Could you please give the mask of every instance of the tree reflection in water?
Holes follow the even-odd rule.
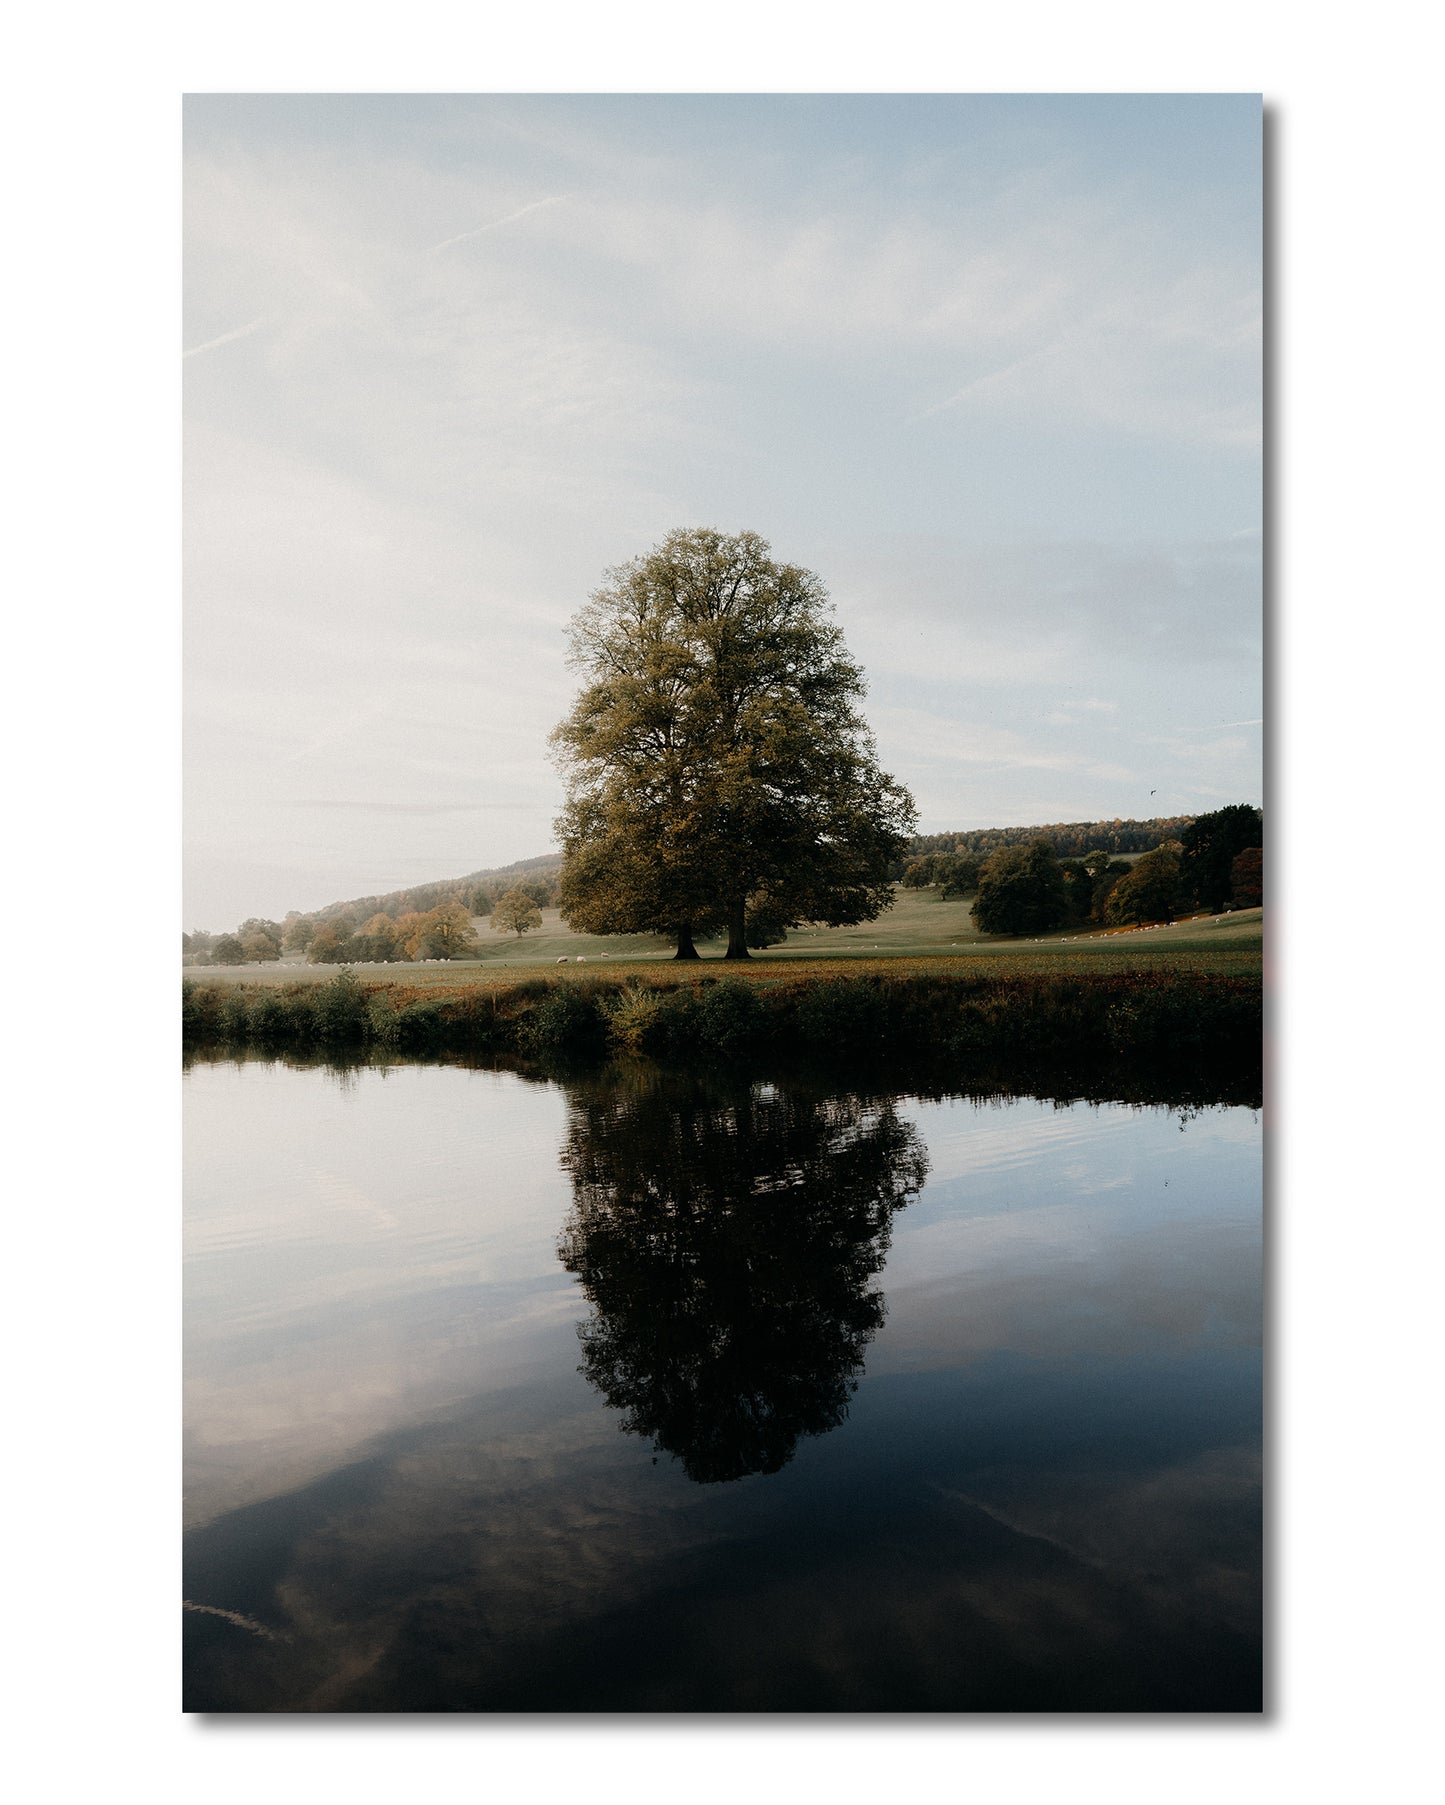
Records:
[[[622,1426],[676,1456],[691,1479],[711,1483],[780,1470],[802,1436],[825,1434],[844,1420],[866,1347],[885,1317],[885,1299],[870,1282],[885,1263],[893,1214],[920,1191],[929,1165],[921,1137],[890,1102],[750,1082],[744,1077],[647,1073],[628,1090],[570,1088],[570,1125],[561,1160],[574,1187],[574,1205],[558,1251],[595,1308],[592,1320],[579,1326],[586,1377],[624,1417]]]

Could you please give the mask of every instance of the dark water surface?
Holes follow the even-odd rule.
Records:
[[[335,1072],[260,1063],[196,1065],[187,1073],[185,1705],[199,1711],[1248,1711],[1260,1708],[1261,1127],[1254,1111],[890,1096],[818,1079],[616,1072],[556,1083],[434,1064]]]

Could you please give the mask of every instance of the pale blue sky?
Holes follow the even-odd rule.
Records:
[[[195,97],[187,103],[186,398],[187,426],[187,924],[214,928],[546,851],[561,791],[544,743],[577,685],[565,662],[564,623],[605,571],[682,525],[752,528],[823,577],[871,684],[867,706],[884,764],[913,788],[925,829],[1199,810],[1261,797],[1260,110],[1258,96],[344,97]]]

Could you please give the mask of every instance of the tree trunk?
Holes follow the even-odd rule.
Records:
[[[725,955],[726,960],[750,959],[751,955],[746,942],[746,925],[745,902],[742,898],[729,906],[728,915],[729,941]]]
[[[699,960],[701,956],[695,946],[690,924],[686,924],[676,929],[677,949],[674,957],[678,960]]]

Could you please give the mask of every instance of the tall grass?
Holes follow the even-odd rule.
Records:
[[[363,982],[347,969],[325,983],[279,985],[183,982],[183,1037],[187,1047],[247,1047],[278,1050],[378,1049],[423,1054],[494,1052],[537,1059],[598,1060],[617,1052],[663,1056],[746,1057],[765,1050],[860,1062],[930,1056],[1036,1062],[1142,1057],[1176,1066],[1225,1060],[1256,1071],[1261,1063],[1262,998],[1259,977],[1158,968],[1136,971],[1032,972],[992,975],[986,971],[805,976],[759,985],[740,978],[688,977],[641,984],[616,977],[559,980],[537,976],[506,987],[458,986],[446,992]]]

